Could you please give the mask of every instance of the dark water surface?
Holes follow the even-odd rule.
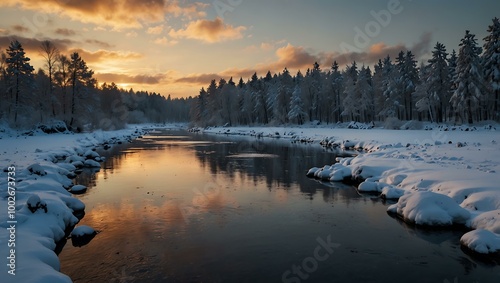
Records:
[[[500,266],[480,261],[465,254],[459,246],[460,231],[428,231],[406,226],[386,214],[387,205],[377,198],[358,194],[354,188],[340,184],[323,184],[304,176],[309,167],[334,163],[335,155],[316,146],[294,145],[285,140],[264,141],[260,139],[203,135],[177,131],[166,131],[139,139],[128,145],[117,146],[106,153],[110,156],[97,174],[81,174],[79,182],[90,186],[86,194],[78,196],[86,205],[86,215],[79,224],[88,225],[101,232],[87,245],[79,248],[67,243],[60,255],[62,272],[68,275],[76,282],[363,282],[500,282]]]

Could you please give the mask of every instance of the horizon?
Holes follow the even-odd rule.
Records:
[[[449,53],[454,49],[458,51],[458,45],[466,30],[475,34],[480,47],[500,3],[493,1],[483,2],[479,5],[469,5],[464,1],[418,2],[407,0],[337,3],[326,1],[303,2],[282,0],[269,2],[234,0],[196,1],[177,1],[157,0],[146,3],[140,0],[128,1],[128,5],[96,2],[82,3],[72,0],[45,0],[34,2],[26,0],[12,0],[0,3],[0,46],[4,52],[11,40],[18,39],[23,46],[35,69],[44,68],[43,60],[38,51],[41,41],[48,40],[54,43],[63,55],[78,52],[92,70],[100,84],[115,82],[119,88],[159,93],[174,98],[197,96],[201,88],[207,86],[212,79],[231,78],[236,82],[241,77],[246,81],[255,71],[260,78],[268,72],[279,74],[286,66],[293,76],[299,69],[303,73],[317,61],[323,70],[329,69],[333,61],[338,61],[342,68],[353,61],[372,67],[377,60],[390,55],[393,60],[400,50],[412,50],[419,62],[427,59],[436,41],[443,43]]]

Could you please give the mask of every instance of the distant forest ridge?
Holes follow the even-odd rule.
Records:
[[[40,47],[40,51],[45,60],[45,67],[35,72],[20,42],[14,39],[5,52],[0,52],[0,120],[5,122],[14,128],[28,128],[38,125],[64,122],[69,129],[77,131],[94,129],[98,128],[108,130],[121,128],[127,123],[166,122],[185,121],[189,120],[190,99],[172,99],[153,92],[126,90],[120,88],[114,83],[104,83],[100,86],[94,77],[94,73],[87,65],[83,58],[76,52],[68,56],[61,54],[51,41],[43,41]]]
[[[500,121],[500,24],[498,18],[494,18],[487,30],[489,34],[484,40],[484,46],[479,48],[475,35],[467,30],[460,42],[458,53],[454,49],[450,54],[444,45],[437,42],[428,61],[417,66],[414,54],[410,51],[401,51],[394,62],[389,56],[380,59],[374,67],[359,66],[357,62],[353,62],[341,71],[336,61],[328,70],[322,70],[317,62],[304,74],[300,72],[292,76],[286,68],[280,73],[272,75],[270,71],[263,77],[258,77],[256,73],[246,83],[241,77],[237,83],[231,79],[212,80],[207,88],[202,88],[192,105],[190,116],[192,121],[199,126],[216,125],[283,124],[302,124],[308,121],[331,123],[351,121],[363,122],[382,121],[387,119],[414,120],[438,122],[467,123],[488,120]]]

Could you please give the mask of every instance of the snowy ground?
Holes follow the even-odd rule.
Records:
[[[202,129],[208,133],[237,134],[286,139],[296,142],[308,142],[321,143],[329,147],[362,149],[363,153],[357,157],[340,159],[337,164],[317,164],[320,168],[312,170],[324,179],[340,180],[354,176],[366,180],[359,186],[360,190],[375,191],[389,198],[400,198],[399,202],[388,209],[407,220],[418,224],[437,225],[464,224],[475,230],[462,237],[463,244],[478,252],[487,253],[500,250],[500,131],[482,126],[473,131],[464,127],[428,130],[347,129],[328,126],[320,127],[310,125],[302,127],[239,127]],[[78,223],[77,212],[84,209],[84,204],[70,194],[81,192],[86,188],[79,186],[72,187],[72,177],[76,169],[82,166],[99,166],[100,157],[92,149],[99,146],[128,141],[142,133],[134,127],[118,131],[83,134],[45,134],[38,132],[24,134],[0,127],[0,249],[1,257],[0,282],[71,282],[70,278],[59,272],[59,260],[54,252],[55,242],[66,236],[67,228]],[[84,233],[90,229],[83,227],[74,232]]]
[[[73,186],[72,178],[79,167],[99,167],[102,159],[93,149],[100,146],[111,146],[115,143],[127,142],[143,133],[144,126],[136,127],[131,125],[128,129],[106,132],[99,131],[86,134],[61,133],[49,135],[39,131],[31,132],[18,132],[0,126],[0,251],[1,257],[0,282],[72,282],[69,277],[59,272],[60,264],[57,256],[54,252],[57,242],[66,236],[67,229],[77,225],[79,219],[75,216],[86,206],[69,192],[80,193],[86,188],[82,186]],[[81,228],[75,230],[80,233],[87,230]]]
[[[319,143],[329,148],[360,150],[357,157],[340,158],[330,164],[318,164],[316,168],[304,168],[309,176],[332,181],[340,181],[353,178],[361,182],[358,188],[359,192],[374,193],[388,199],[399,200],[387,209],[389,213],[393,213],[406,221],[419,225],[439,226],[464,225],[474,230],[462,236],[461,241],[463,245],[479,253],[500,253],[500,127],[496,124],[471,127],[463,126],[459,127],[427,125],[421,130],[352,129],[344,127],[329,126],[279,127],[225,127],[202,129],[205,133],[213,133],[233,135],[252,135],[257,137],[289,139],[295,142],[308,142]]]

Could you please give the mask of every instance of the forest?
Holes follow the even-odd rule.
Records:
[[[460,124],[491,120],[500,121],[500,24],[497,17],[487,29],[488,35],[483,39],[484,45],[480,47],[474,34],[467,30],[459,45],[458,53],[454,50],[448,52],[443,44],[437,42],[433,48],[431,57],[425,62],[418,63],[410,50],[402,50],[394,61],[389,56],[379,59],[373,68],[353,62],[341,70],[336,61],[327,69],[323,70],[317,62],[303,74],[300,70],[294,76],[285,68],[282,72],[273,75],[270,71],[263,77],[258,77],[256,73],[245,82],[241,77],[237,83],[231,78],[227,81],[222,78],[218,81],[212,80],[207,88],[202,88],[193,102],[190,115],[193,122],[199,126],[267,124],[275,125],[290,124],[303,124],[307,122],[332,123],[354,121],[367,123],[392,119],[425,121]]]
[[[316,62],[304,74],[300,71],[292,75],[287,68],[277,74],[268,73],[263,77],[258,77],[256,72],[249,80],[215,79],[195,97],[173,99],[154,92],[139,91],[121,89],[114,83],[98,83],[85,61],[77,52],[67,55],[61,54],[51,41],[43,41],[39,51],[45,61],[44,68],[35,71],[20,42],[14,39],[5,51],[0,53],[0,120],[15,128],[26,128],[61,120],[69,130],[80,131],[99,129],[108,130],[122,128],[128,123],[158,123],[188,121],[197,126],[228,125],[264,125],[303,124],[307,122],[332,123],[354,121],[368,123],[391,120],[412,120],[459,124],[490,120],[500,122],[500,24],[498,18],[494,18],[480,47],[473,32],[467,31],[460,42],[458,50],[449,52],[442,43],[436,43],[428,60],[418,63],[411,50],[402,50],[394,60],[388,56],[380,59],[372,68],[354,61],[342,69],[336,61],[325,70]]]
[[[19,41],[13,39],[5,52],[0,53],[0,121],[5,121],[11,128],[30,128],[38,126],[54,124],[62,125],[62,129],[66,128],[77,132],[98,129],[110,130],[122,128],[128,123],[160,123],[180,121],[187,121],[189,117],[190,99],[172,99],[153,92],[126,90],[120,88],[114,83],[99,83],[94,77],[94,73],[87,65],[84,59],[76,52],[68,56],[60,53],[55,45],[49,41],[43,41],[40,47],[40,54],[44,57],[45,67],[35,71],[31,65],[22,45]]]

